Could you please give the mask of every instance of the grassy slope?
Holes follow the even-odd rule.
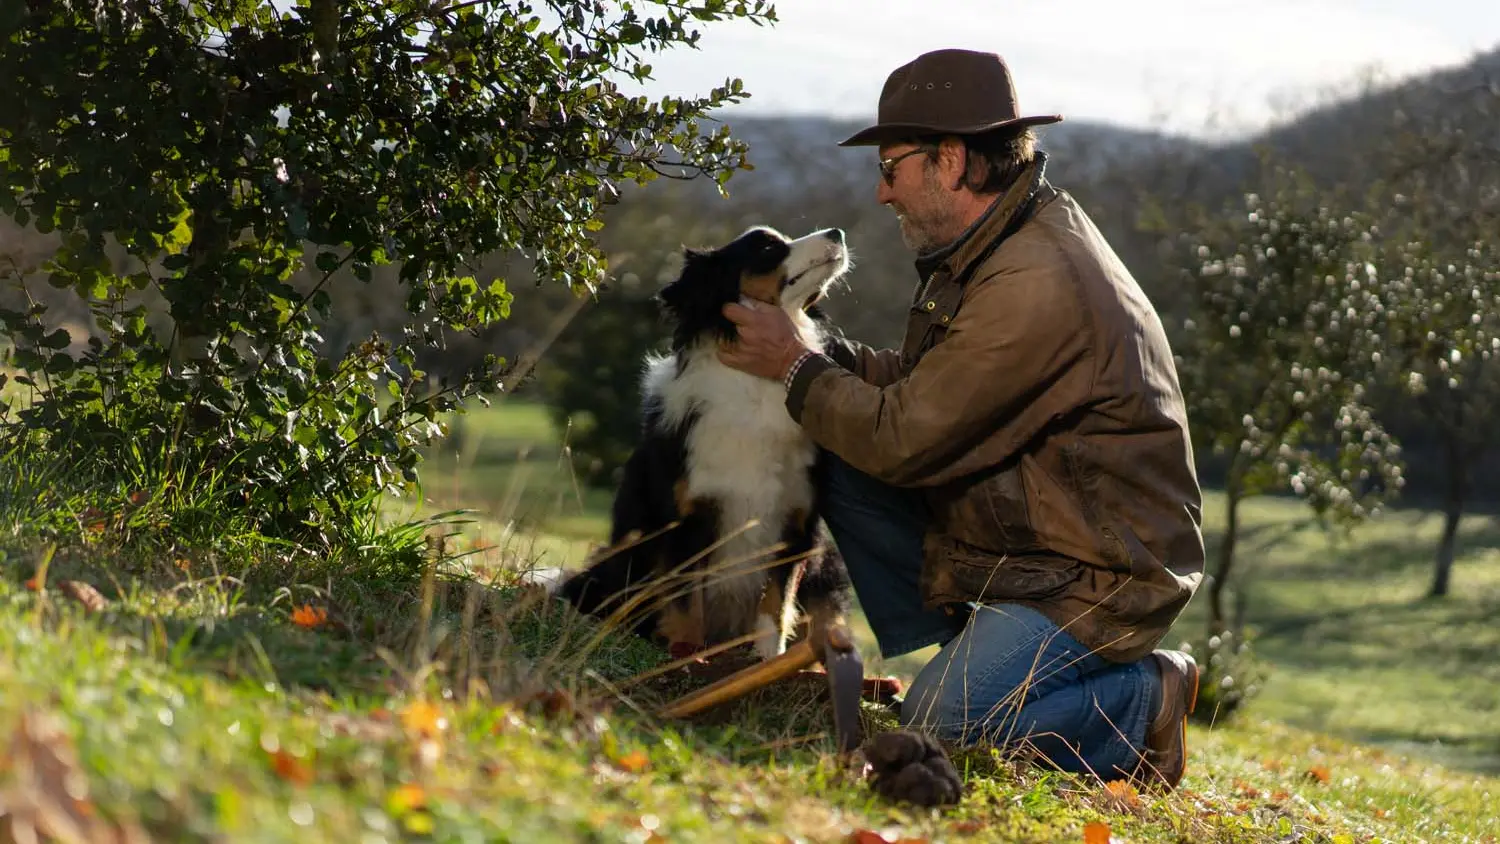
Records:
[[[0,769],[0,806],[66,804],[66,790],[45,778],[28,790],[25,761],[64,762],[71,745],[97,817],[135,818],[160,840],[392,840],[428,832],[437,840],[842,840],[860,828],[935,840],[1081,841],[1085,822],[1105,820],[1121,841],[1494,841],[1500,830],[1492,808],[1500,783],[1477,772],[1500,756],[1492,616],[1500,599],[1495,552],[1467,551],[1459,563],[1452,601],[1419,601],[1434,522],[1391,519],[1338,550],[1307,528],[1255,559],[1252,619],[1262,627],[1261,652],[1276,663],[1248,719],[1193,734],[1194,763],[1184,790],[1164,801],[1139,800],[975,757],[959,760],[973,775],[964,805],[943,813],[920,813],[882,804],[830,764],[817,685],[796,685],[736,705],[705,724],[665,724],[648,716],[652,705],[694,682],[677,672],[633,683],[660,655],[540,605],[506,579],[518,560],[549,566],[577,559],[602,532],[605,497],[573,488],[539,413],[515,406],[467,418],[464,458],[438,457],[427,472],[433,506],[469,502],[484,517],[452,542],[463,571],[493,584],[480,587],[456,573],[414,583],[372,578],[334,562],[139,558],[100,541],[53,557],[41,593],[27,587],[46,551],[20,528],[4,545],[0,569],[0,744],[11,743]],[[101,612],[88,613],[57,588],[66,579],[87,580],[111,599]],[[1300,515],[1278,502],[1256,502],[1251,525],[1288,526]],[[329,623],[310,630],[291,623],[292,608],[305,604],[329,609]],[[55,717],[64,739],[23,739],[45,724]],[[1466,534],[1466,549],[1497,539],[1476,526]],[[517,467],[511,457],[530,443],[532,459]],[[911,659],[882,666],[910,677]],[[464,688],[490,691],[466,703]]]

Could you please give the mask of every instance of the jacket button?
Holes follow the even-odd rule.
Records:
[[[928,311],[933,311],[935,308],[935,301],[930,300],[925,303],[924,307]]]

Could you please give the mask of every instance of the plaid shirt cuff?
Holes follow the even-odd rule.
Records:
[[[798,372],[807,361],[817,353],[809,350],[801,354],[788,370],[783,379],[783,384],[785,389],[790,390],[792,384]]]

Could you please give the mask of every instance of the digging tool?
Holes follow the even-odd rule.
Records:
[[[863,744],[863,732],[859,712],[864,677],[862,658],[847,627],[838,623],[827,629],[822,653],[818,655],[808,637],[801,640],[776,657],[745,668],[710,685],[675,700],[662,709],[660,714],[667,718],[687,717],[719,704],[738,698],[793,675],[821,660],[826,672],[833,709],[835,732],[840,752],[848,754]]]

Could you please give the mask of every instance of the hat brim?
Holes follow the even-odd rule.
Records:
[[[1032,115],[996,122],[965,127],[943,127],[914,123],[897,123],[879,124],[865,128],[839,143],[840,147],[861,146],[876,146],[889,141],[916,136],[935,135],[980,135],[996,131],[1057,123],[1063,120],[1063,115]]]

